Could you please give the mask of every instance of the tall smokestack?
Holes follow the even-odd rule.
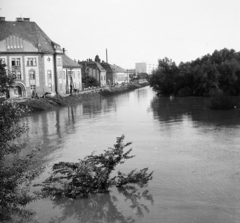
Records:
[[[106,48],[106,61],[108,64],[108,53]]]

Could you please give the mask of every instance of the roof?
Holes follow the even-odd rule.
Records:
[[[83,61],[79,63],[83,65],[82,66],[87,67],[94,68],[92,69],[97,69],[101,72],[106,72],[105,67],[104,69],[102,65],[101,67],[101,64],[97,62],[90,60],[92,61]]]
[[[100,63],[95,62],[98,68],[101,72],[106,72],[106,71],[100,64]]]
[[[105,63],[101,63],[101,66],[108,72],[116,72],[113,66],[110,64],[103,62]]]
[[[43,31],[35,22],[25,21],[18,21],[14,22],[10,21],[0,21],[0,31],[1,29],[0,36],[0,41],[12,35],[14,35],[27,41],[31,42],[35,47],[39,49],[40,52],[49,53],[54,53],[54,47],[56,44],[59,48],[59,45],[53,42]]]
[[[74,61],[66,55],[64,53],[62,57],[63,64],[63,68],[81,68],[82,66]]]
[[[111,66],[115,69],[116,72],[124,72],[125,74],[126,70],[114,64],[114,65]]]

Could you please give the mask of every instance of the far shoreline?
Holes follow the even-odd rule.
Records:
[[[23,101],[17,101],[17,103],[23,106],[25,106],[29,108],[31,112],[38,112],[50,110],[54,110],[64,106],[68,107],[85,101],[92,100],[100,98],[104,98],[115,95],[127,92],[147,86],[149,86],[149,82],[144,82],[142,83],[138,83],[122,85],[119,85],[102,89],[98,89],[98,88],[77,93],[75,93],[71,95],[55,95],[54,97],[36,98],[29,98]]]

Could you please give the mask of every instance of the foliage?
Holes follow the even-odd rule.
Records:
[[[158,95],[169,95],[174,94],[175,90],[175,84],[176,75],[179,73],[178,68],[175,63],[171,60],[167,58],[162,59],[164,60],[159,60],[158,68],[157,69],[153,71],[151,78],[149,80],[150,85],[157,94]]]
[[[95,60],[93,61],[100,63],[101,61],[101,60],[97,54],[95,57]]]
[[[41,173],[43,168],[40,167],[36,169],[29,169],[31,165],[35,163],[35,156],[39,149],[34,149],[31,153],[26,156],[22,156],[21,152],[26,146],[26,142],[19,142],[19,138],[27,131],[28,127],[24,124],[19,124],[20,119],[28,113],[27,109],[19,106],[18,104],[8,100],[0,101],[0,221],[12,219],[10,218],[14,215],[21,216],[26,216],[31,213],[24,209],[24,206],[35,199],[37,197],[28,193],[31,181],[37,177]],[[5,86],[9,87],[12,82],[8,82],[8,78],[5,78],[6,84],[2,83],[0,87],[2,92]],[[0,76],[6,76],[6,71],[0,65]]]
[[[14,74],[13,76],[9,71],[9,73],[8,75],[5,68],[6,66],[2,64],[0,64],[0,92],[2,93],[6,93],[8,92],[10,87],[13,85],[15,78]]]
[[[219,93],[210,99],[208,106],[209,109],[216,110],[225,110],[232,109],[236,108],[236,100],[234,98],[230,97],[225,94],[221,93]]]
[[[93,77],[87,74],[85,74],[84,76],[83,74],[82,82],[87,89],[87,87],[91,87],[95,86],[93,87],[99,86],[99,83],[96,78]]]
[[[90,194],[99,193],[103,193],[108,192],[109,188],[114,185],[117,187],[121,187],[127,184],[131,183],[139,185],[141,187],[145,186],[152,177],[153,172],[148,173],[148,167],[138,171],[133,169],[129,174],[125,174],[119,171],[117,175],[118,176],[110,177],[111,173],[114,171],[116,166],[125,162],[125,160],[135,157],[129,155],[132,149],[127,150],[129,151],[124,152],[124,148],[132,143],[123,144],[124,136],[123,134],[122,136],[117,138],[117,141],[113,148],[109,148],[99,155],[96,155],[93,153],[76,163],[64,162],[60,162],[53,165],[53,172],[50,177],[45,180],[40,186],[43,186],[42,191],[44,196],[63,196],[73,198],[82,197],[84,198],[89,197]]]
[[[181,62],[178,66],[168,58],[164,58],[163,60],[159,60],[158,68],[154,70],[152,75],[149,80],[150,85],[157,94],[158,95],[163,95],[167,96],[171,95],[180,96],[210,96],[221,91],[226,94],[236,96],[240,94],[240,53],[233,50],[223,49],[219,51],[215,50],[212,55],[208,54],[202,57],[190,62],[185,63]]]

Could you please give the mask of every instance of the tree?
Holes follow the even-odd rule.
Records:
[[[0,64],[0,93],[7,95],[9,92],[9,90],[12,86],[14,82],[15,78],[16,77],[9,72],[9,74],[8,76],[5,68],[6,66],[4,64]]]
[[[98,55],[97,56],[96,54],[95,59],[94,61],[98,63],[102,62],[101,61]]]
[[[99,82],[93,77],[88,75],[84,75],[82,79],[82,84],[83,82],[85,87],[90,87],[95,86],[93,87],[99,86]]]
[[[215,50],[212,55],[208,54],[204,56],[193,61],[184,63],[182,61],[178,66],[168,58],[164,58],[163,60],[159,60],[158,68],[154,71],[152,76],[149,80],[150,85],[157,94],[158,95],[165,95],[188,96],[212,96],[222,91],[226,94],[236,96],[240,94],[240,53],[238,53],[233,50],[229,50],[225,48],[219,51]]]
[[[36,199],[36,195],[29,195],[29,188],[31,181],[37,177],[42,172],[43,168],[41,167],[34,169],[28,169],[35,162],[35,156],[38,150],[39,149],[34,149],[31,153],[24,157],[21,152],[26,146],[26,142],[19,143],[18,139],[28,130],[27,125],[18,123],[20,119],[29,112],[26,108],[20,107],[18,104],[8,100],[0,101],[0,221],[9,220],[14,215],[26,216],[31,213],[23,208],[28,203]],[[2,92],[7,92],[14,81],[13,77],[7,75],[4,66],[0,65],[0,77],[1,81],[0,90]]]
[[[149,80],[150,85],[157,94],[158,95],[164,95],[168,96],[170,95],[174,95],[176,91],[175,83],[179,70],[176,64],[171,60],[167,58],[163,58],[165,59],[159,60],[158,68],[157,69],[153,71],[151,78]]]
[[[60,162],[53,165],[53,173],[41,184],[35,186],[42,186],[43,195],[55,197],[66,197],[75,198],[79,197],[84,198],[88,197],[92,194],[97,193],[104,193],[108,192],[111,186],[122,187],[128,184],[136,184],[142,187],[147,185],[148,181],[152,179],[153,172],[148,173],[148,168],[145,168],[138,171],[136,169],[127,174],[118,171],[117,176],[111,177],[111,173],[114,171],[116,166],[125,162],[125,160],[135,157],[129,155],[132,150],[132,148],[125,152],[123,149],[132,143],[123,144],[124,136],[123,134],[122,136],[117,138],[117,141],[113,148],[109,148],[99,155],[93,153],[76,163],[64,162]]]

